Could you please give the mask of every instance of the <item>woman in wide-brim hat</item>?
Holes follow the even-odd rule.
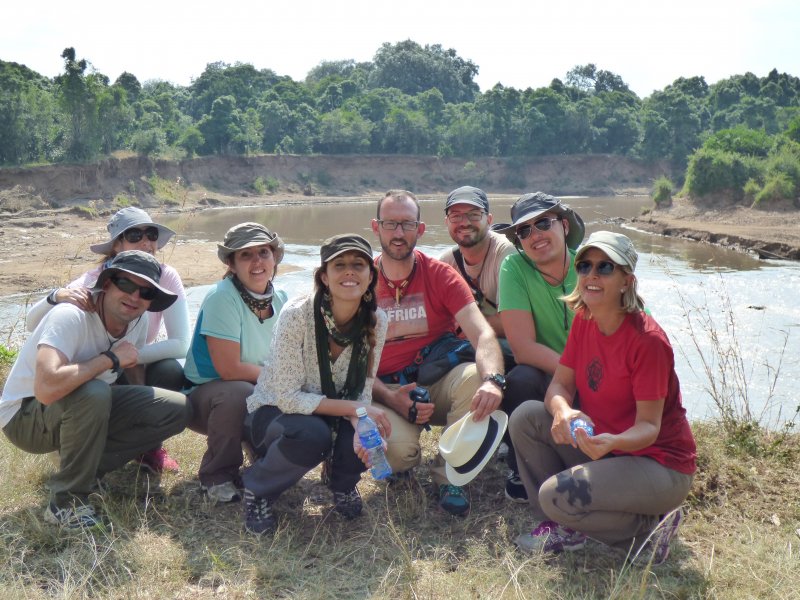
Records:
[[[634,271],[639,257],[630,239],[619,233],[601,231],[593,233],[576,255],[576,268],[579,278],[575,290],[564,299],[576,313],[568,340],[543,402],[527,401],[510,416],[509,430],[520,459],[520,471],[536,521],[533,530],[518,537],[517,544],[528,551],[558,552],[579,549],[590,538],[642,558],[643,562],[663,563],[681,520],[680,505],[688,496],[696,466],[696,447],[682,402],[672,349],[666,333],[645,310]],[[579,410],[573,405],[576,394],[580,396]]]
[[[366,466],[367,457],[356,435],[356,410],[363,405],[386,438],[391,433],[390,424],[383,410],[371,405],[372,388],[387,330],[387,316],[377,305],[375,293],[377,274],[369,243],[357,234],[344,234],[327,239],[321,247],[321,263],[315,274],[315,293],[295,299],[287,304],[278,321],[270,355],[254,393],[248,400],[249,413],[245,423],[245,438],[254,449],[253,464],[242,473],[245,490],[245,525],[248,531],[259,534],[274,529],[277,523],[271,507],[278,496],[325,459],[323,478],[333,493],[334,510],[350,519],[361,513],[362,501],[356,486]]]
[[[218,502],[240,501],[239,470],[242,464],[242,425],[246,412],[246,398],[252,393],[262,365],[268,356],[277,318],[287,299],[284,291],[273,288],[273,280],[284,255],[284,246],[279,236],[259,223],[245,222],[230,228],[218,248],[218,257],[227,268],[223,279],[212,287],[202,302],[185,365],[186,378],[192,385],[187,397],[194,413],[189,428],[207,436],[207,450],[202,458],[199,470],[201,489],[212,500]]]
[[[126,207],[116,212],[107,225],[108,240],[90,246],[91,251],[102,256],[99,264],[62,288],[57,288],[30,309],[26,318],[26,326],[32,332],[47,312],[56,304],[68,302],[88,311],[95,311],[93,289],[102,271],[117,254],[124,251],[139,250],[155,256],[157,251],[162,249],[176,233],[169,228],[154,222],[147,212],[137,207]],[[177,299],[168,309],[149,312],[147,344],[139,350],[139,364],[144,367],[144,385],[178,391],[182,389],[184,382],[183,368],[177,359],[184,359],[189,344],[190,326],[185,291],[180,276],[175,269],[161,262],[161,286],[177,295]],[[167,470],[178,471],[178,463],[168,455],[164,448],[160,447],[142,455],[137,460],[142,467],[157,473]],[[163,324],[167,336],[163,339],[158,339]]]

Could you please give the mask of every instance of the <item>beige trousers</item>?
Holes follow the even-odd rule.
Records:
[[[456,366],[443,377],[427,389],[435,406],[430,424],[448,427],[469,411],[473,397],[481,383],[475,363],[463,363]],[[375,405],[385,409],[393,431],[387,442],[387,458],[394,472],[406,471],[420,464],[421,458],[420,436],[423,428],[408,421],[407,415],[402,415],[375,401]],[[437,486],[448,482],[445,472],[445,463],[441,456],[437,454],[431,471],[432,479]],[[400,385],[388,384],[388,388],[395,389]]]

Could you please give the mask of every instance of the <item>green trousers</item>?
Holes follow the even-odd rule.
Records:
[[[155,387],[123,385],[110,385],[98,380],[92,380],[80,386],[60,400],[50,405],[44,405],[34,398],[26,398],[17,413],[2,430],[14,445],[27,452],[40,454],[58,451],[60,455],[60,468],[48,481],[52,501],[59,505],[69,502],[73,496],[83,499],[95,488],[97,479],[127,463],[131,459],[159,445],[164,440],[182,431],[189,420],[190,410],[183,394]]]

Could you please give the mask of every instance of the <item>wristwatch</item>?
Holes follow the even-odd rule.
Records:
[[[505,391],[506,387],[506,380],[504,376],[498,373],[491,373],[484,377],[483,381],[492,383],[496,385],[501,391]]]

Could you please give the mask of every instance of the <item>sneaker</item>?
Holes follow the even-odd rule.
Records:
[[[511,470],[507,476],[505,488],[505,495],[507,499],[517,503],[528,503],[528,497],[527,492],[518,474]]]
[[[570,528],[562,526],[553,521],[547,520],[542,522],[529,533],[522,534],[515,539],[515,545],[521,550],[532,553],[559,553],[567,551],[574,551],[584,547],[587,540],[586,536]]]
[[[103,527],[102,521],[92,506],[78,503],[65,507],[59,507],[51,502],[44,512],[44,520],[49,523],[71,529]]]
[[[268,499],[256,497],[250,490],[244,489],[244,521],[245,529],[250,532],[259,535],[276,529],[277,525],[277,520],[273,513],[271,503]]]
[[[200,491],[206,495],[210,499],[218,503],[224,503],[239,502],[241,499],[241,494],[232,481],[227,481],[220,484],[206,486],[201,484]]]
[[[334,506],[334,510],[346,518],[351,519],[359,516],[362,511],[363,505],[362,499],[356,487],[346,492],[333,491]]]
[[[179,472],[179,465],[176,460],[169,456],[165,448],[161,446],[144,453],[134,459],[134,462],[138,464],[140,468],[155,474],[159,474],[165,471]]]
[[[499,461],[505,461],[508,455],[509,451],[509,445],[505,442],[501,442],[498,447],[496,453],[496,459]]]
[[[648,562],[654,566],[661,565],[668,559],[671,542],[676,535],[682,520],[682,513],[680,507],[669,513],[658,523],[634,557],[634,561],[638,563]]]
[[[445,511],[454,516],[463,516],[470,510],[470,504],[467,498],[465,491],[462,487],[448,484],[441,484],[439,488],[439,506]]]

